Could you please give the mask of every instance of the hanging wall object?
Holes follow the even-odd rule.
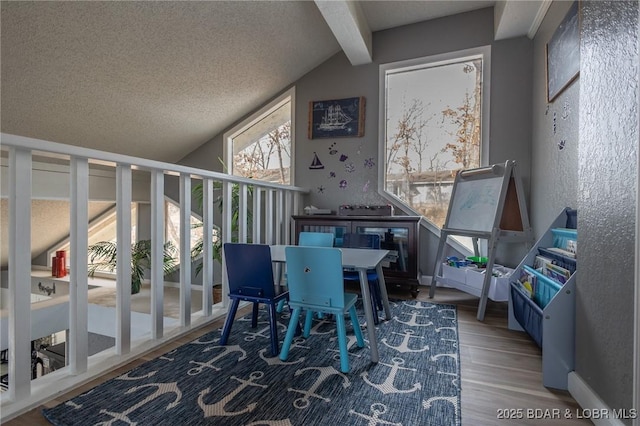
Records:
[[[574,2],[551,38],[546,47],[547,73],[547,101],[551,102],[567,87],[578,77],[580,64],[580,53],[578,19],[578,2]]]
[[[345,137],[360,137],[364,136],[364,123],[365,101],[365,97],[354,97],[336,100],[311,101],[309,108],[309,120],[308,137],[311,139],[322,138]]]
[[[311,164],[309,167],[309,169],[324,169],[324,166],[318,157],[316,152],[314,152],[314,156]]]

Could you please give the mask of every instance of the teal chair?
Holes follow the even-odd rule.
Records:
[[[283,362],[288,358],[289,350],[296,332],[300,315],[303,309],[307,312],[302,336],[309,338],[314,312],[330,314],[334,315],[336,319],[337,332],[340,355],[340,370],[345,373],[349,372],[349,365],[346,334],[345,314],[349,313],[356,338],[358,347],[364,347],[364,342],[355,307],[357,295],[344,292],[344,287],[341,249],[321,247],[289,246],[285,250],[286,264],[288,277],[289,299],[289,306],[293,309],[285,338],[280,354],[280,358]]]
[[[312,232],[300,232],[298,236],[298,246],[303,246],[333,247],[334,243],[334,233]]]
[[[328,247],[332,247],[334,243],[334,233],[314,232],[308,232],[300,232],[298,236],[298,246],[309,246]],[[279,302],[277,308],[277,312],[280,313],[284,307],[285,299]]]

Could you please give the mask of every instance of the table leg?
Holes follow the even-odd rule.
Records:
[[[375,363],[379,361],[376,332],[372,309],[371,300],[366,269],[359,269],[359,276],[365,314],[367,330],[368,334],[371,353],[371,361]]]
[[[391,320],[391,315],[387,291],[383,273],[382,265],[379,263],[376,269],[377,273],[378,280],[380,288],[380,292],[382,299],[385,312],[385,320]]]

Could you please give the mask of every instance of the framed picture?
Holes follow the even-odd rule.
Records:
[[[364,123],[365,101],[365,97],[353,97],[336,100],[311,101],[309,108],[309,122],[308,135],[310,139],[321,138],[348,137],[360,137],[364,136]]]
[[[580,65],[579,27],[578,22],[579,17],[578,10],[578,1],[574,2],[559,26],[546,46],[547,78],[547,101],[551,102],[567,87],[578,77]]]

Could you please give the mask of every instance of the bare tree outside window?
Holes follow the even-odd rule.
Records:
[[[483,63],[482,54],[455,60],[387,70],[385,77],[386,94],[385,103],[385,190],[439,227],[443,226],[445,220],[454,179],[459,170],[480,166]]]

